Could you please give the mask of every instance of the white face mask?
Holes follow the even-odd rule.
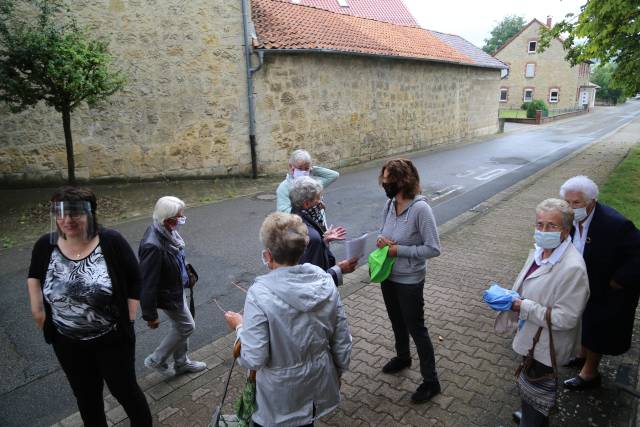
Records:
[[[267,267],[268,267],[269,262],[265,259],[265,256],[266,250],[262,250],[261,255],[261,260],[264,266]]]
[[[581,207],[583,208],[575,208],[574,211],[574,219],[576,222],[580,222],[586,219],[588,215],[586,207]]]
[[[536,230],[534,234],[534,238],[536,245],[544,249],[554,249],[558,247],[561,243],[561,231],[551,232],[544,232]]]
[[[293,173],[292,175],[294,179],[300,177],[305,176],[309,176],[310,174],[310,172],[308,171],[302,170],[295,168],[293,169]]]

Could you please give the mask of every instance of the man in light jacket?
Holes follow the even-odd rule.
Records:
[[[268,216],[261,227],[260,236],[264,246],[262,257],[270,272],[257,278],[248,291],[244,308],[244,316],[233,312],[224,313],[230,328],[235,329],[241,344],[241,354],[238,362],[241,366],[256,371],[256,395],[257,409],[252,418],[255,426],[310,426],[318,418],[334,410],[340,402],[340,377],[349,367],[352,341],[340,296],[330,275],[312,264],[296,265],[304,250],[308,239],[307,228],[299,216],[277,212]]]

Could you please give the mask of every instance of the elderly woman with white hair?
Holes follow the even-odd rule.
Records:
[[[225,318],[230,328],[235,329],[241,344],[241,353],[238,362],[241,366],[256,371],[256,391],[257,411],[251,416],[255,426],[312,426],[316,419],[336,409],[340,401],[340,377],[349,368],[352,340],[340,295],[330,276],[319,268],[310,264],[296,265],[305,249],[308,237],[306,226],[298,216],[275,211],[266,218],[260,229],[260,239],[263,245],[262,258],[270,272],[258,277],[248,291],[244,307],[244,316],[234,312],[225,312]]]
[[[336,285],[340,286],[343,281],[343,275],[354,271],[357,265],[357,258],[341,261],[337,263],[335,257],[331,251],[329,245],[331,241],[341,239],[346,231],[343,227],[326,229],[323,224],[321,209],[321,199],[323,188],[321,183],[309,177],[299,177],[293,183],[290,190],[290,197],[292,205],[292,213],[301,217],[308,230],[309,242],[299,262],[300,264],[309,263],[317,266],[330,273]]]
[[[170,321],[170,331],[153,353],[146,357],[144,362],[147,367],[155,370],[166,376],[176,374],[192,373],[205,370],[206,363],[188,359],[188,339],[195,329],[195,323],[186,301],[184,289],[189,286],[189,277],[185,256],[185,243],[177,229],[187,221],[184,213],[185,203],[178,198],[171,196],[164,196],[157,201],[153,214],[153,224],[148,227],[140,243],[139,250],[140,267],[142,275],[142,290],[140,299],[143,318],[151,329],[158,328],[160,321],[157,309],[162,309]],[[168,364],[170,357],[174,358],[173,368]]]
[[[339,177],[339,173],[330,169],[312,165],[312,160],[310,155],[306,150],[298,149],[291,154],[288,164],[288,172],[286,177],[279,185],[276,192],[277,198],[277,211],[291,213],[292,206],[289,196],[291,183],[297,178],[304,176],[309,176],[317,180],[325,189]]]
[[[591,294],[582,318],[582,348],[579,356],[570,362],[569,366],[581,369],[578,375],[565,381],[564,384],[567,389],[579,390],[597,387],[602,383],[598,369],[602,354],[619,355],[630,349],[635,314],[639,296],[640,270],[640,233],[631,221],[612,208],[597,201],[598,187],[592,180],[585,176],[575,176],[566,181],[560,188],[560,196],[570,204],[576,213],[572,231],[573,244],[583,256],[587,269]]]
[[[558,199],[547,199],[537,205],[534,237],[535,248],[529,255],[512,288],[522,297],[513,299],[512,310],[500,313],[496,322],[496,326],[503,325],[505,330],[516,332],[512,345],[515,352],[524,357],[534,347],[532,367],[528,372],[529,377],[538,378],[552,373],[556,365],[565,363],[575,355],[579,344],[580,320],[589,295],[589,287],[585,264],[580,254],[571,243],[570,233],[574,215],[572,209],[565,201]],[[521,417],[520,426],[547,426],[549,406],[540,403],[539,396],[532,396],[521,389],[522,412],[513,416]],[[551,332],[546,317],[550,309]],[[558,390],[548,390],[553,397]],[[554,400],[546,394],[547,402]],[[535,344],[534,337],[539,336],[539,341]]]

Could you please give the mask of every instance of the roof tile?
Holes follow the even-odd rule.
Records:
[[[298,4],[331,11],[337,13],[376,20],[401,25],[418,27],[418,25],[414,18],[401,0],[347,0],[348,7],[343,7],[339,5],[337,0],[298,0]]]
[[[491,68],[504,68],[504,64],[490,57],[467,41],[457,36],[443,37],[442,33],[433,33],[428,30],[415,27],[404,26],[332,12],[308,6],[293,4],[286,0],[252,0],[252,15],[259,41],[258,48],[269,50],[274,49],[308,50],[319,49],[341,52],[386,56],[391,56],[456,63]]]

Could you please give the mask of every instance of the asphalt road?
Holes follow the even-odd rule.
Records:
[[[459,148],[411,157],[421,173],[424,193],[429,197],[439,224],[446,222],[549,164],[598,139],[640,115],[640,102],[630,102],[616,108],[602,108],[591,114],[543,126],[526,127]],[[257,234],[263,218],[275,208],[275,201],[258,197],[242,197],[210,205],[187,209],[188,224],[181,230],[187,244],[187,256],[197,268],[201,279],[196,292],[197,308],[197,328],[191,340],[191,349],[199,348],[226,333],[221,309],[238,311],[242,309],[244,292],[256,275],[265,271],[260,261],[261,249]],[[0,317],[0,426],[32,426],[49,425],[77,410],[72,393],[50,347],[45,344],[39,331],[35,329],[30,314],[25,282],[31,247],[27,243],[11,250],[0,252],[0,290],[3,296]],[[342,174],[339,180],[327,189],[325,199],[329,223],[345,225],[351,238],[376,229],[385,199],[384,194],[376,183],[380,167],[376,165]],[[141,362],[160,341],[167,329],[165,321],[157,331],[148,330],[143,322],[137,322],[137,364],[139,376],[147,373]],[[137,220],[117,226],[135,249],[147,225],[148,220]],[[334,250],[339,260],[343,255],[343,246],[335,243]],[[373,247],[373,239],[369,239],[368,247]],[[557,189],[550,189],[551,196]]]

